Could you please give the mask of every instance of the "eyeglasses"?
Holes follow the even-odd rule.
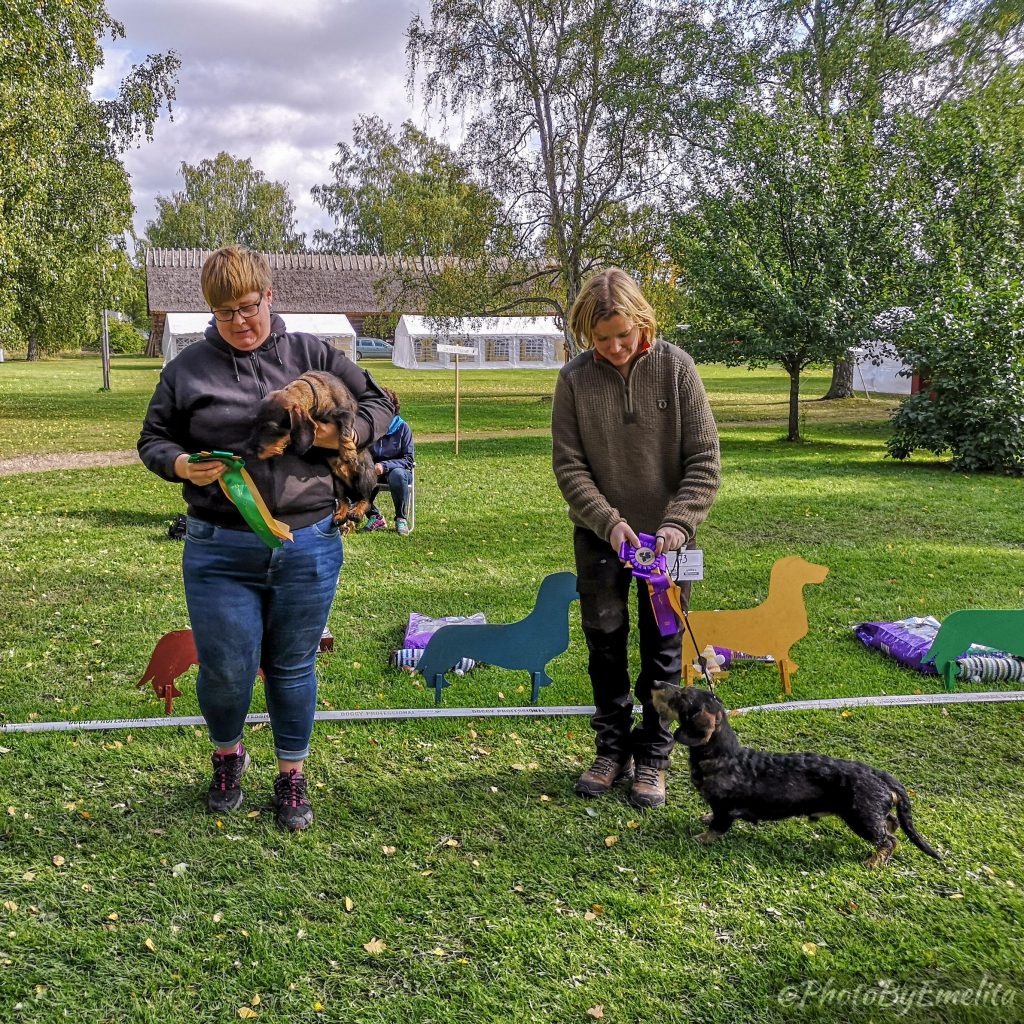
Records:
[[[245,319],[250,319],[256,316],[262,303],[264,297],[261,293],[260,299],[256,303],[248,304],[235,308],[221,308],[212,310],[213,315],[216,320],[222,322],[231,322],[237,312]]]

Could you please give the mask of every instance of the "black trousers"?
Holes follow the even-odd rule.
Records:
[[[637,612],[641,666],[634,692],[644,711],[637,725],[633,726],[633,696],[628,664],[629,614],[629,593],[633,582],[632,571],[624,567],[610,545],[591,531],[577,526],[573,537],[583,630],[589,651],[588,669],[592,684],[596,711],[590,722],[596,734],[596,753],[622,763],[631,756],[638,763],[667,768],[674,743],[672,732],[663,725],[651,702],[651,690],[654,680],[679,685],[682,663],[682,632],[663,638],[658,628],[645,581],[637,581]],[[680,585],[682,608],[688,608],[690,584]]]

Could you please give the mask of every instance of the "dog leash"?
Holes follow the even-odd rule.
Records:
[[[224,475],[218,479],[221,490],[238,509],[243,518],[256,535],[271,549],[280,548],[284,540],[293,541],[290,527],[274,518],[245,467],[245,462],[241,457],[227,451],[202,451],[188,456],[189,463],[214,460],[223,462],[227,469]]]

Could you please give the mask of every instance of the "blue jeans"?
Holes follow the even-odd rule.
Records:
[[[185,594],[199,660],[197,695],[213,744],[225,749],[241,739],[258,669],[264,669],[266,702],[274,737],[277,758],[296,762],[308,756],[316,699],[315,661],[343,562],[343,547],[340,533],[329,516],[312,526],[293,531],[294,541],[272,551],[252,532],[218,527],[190,516],[187,521],[183,566]]]
[[[396,518],[407,518],[407,512],[411,475],[411,471],[402,467],[396,467],[387,474],[386,483],[390,491],[395,508]],[[376,510],[376,499],[375,497],[371,509]],[[384,482],[383,477],[378,477],[378,485]]]

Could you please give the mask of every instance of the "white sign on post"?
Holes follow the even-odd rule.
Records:
[[[477,354],[477,349],[472,347],[442,344],[436,344],[436,351],[446,354],[476,356]]]
[[[460,395],[459,372],[459,355],[477,356],[477,348],[445,344],[436,344],[436,350],[440,353],[454,355],[455,359],[455,452],[458,456],[459,448],[459,415]]]
[[[668,575],[677,582],[702,580],[704,576],[704,568],[703,551],[699,549],[686,549],[666,553]]]

